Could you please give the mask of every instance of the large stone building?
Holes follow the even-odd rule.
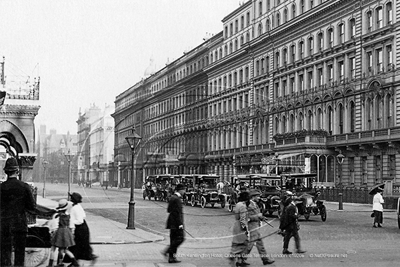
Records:
[[[140,178],[155,173],[215,173],[225,178],[241,173],[263,173],[289,175],[309,174],[315,185],[369,187],[380,182],[386,182],[388,193],[398,193],[400,181],[395,175],[400,172],[400,101],[398,97],[399,78],[397,46],[400,34],[398,21],[400,8],[395,1],[349,0],[314,1],[308,0],[283,1],[249,0],[222,19],[222,31],[116,97],[115,124],[115,154],[121,154],[123,159],[129,159],[130,151],[124,139],[130,132],[132,125],[143,139],[135,163]],[[129,171],[126,167],[123,171],[129,178]]]
[[[78,129],[78,148],[77,155],[78,181],[79,183],[90,184],[94,182],[100,182],[102,185],[104,181],[109,181],[109,163],[114,161],[114,121],[110,114],[114,112],[114,106],[110,105],[105,105],[104,110],[94,104],[83,113],[79,112],[78,121],[77,119]]]

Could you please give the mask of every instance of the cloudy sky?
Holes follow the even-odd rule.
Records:
[[[45,123],[48,129],[56,129],[58,133],[76,133],[79,108],[84,110],[95,104],[100,107],[113,103],[116,96],[141,79],[152,58],[157,68],[161,69],[166,63],[182,56],[184,52],[201,44],[207,33],[215,34],[223,30],[221,19],[239,7],[239,0],[78,0],[0,0],[0,55],[5,57],[5,72],[8,84],[17,79],[40,76],[41,81],[40,94],[40,109],[35,121],[36,127]]]

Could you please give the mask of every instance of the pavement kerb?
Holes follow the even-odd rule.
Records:
[[[91,244],[96,245],[112,245],[133,244],[137,244],[157,242],[165,240],[163,236],[152,233],[138,228],[131,230],[126,229],[126,225],[100,216],[95,215],[89,212],[86,212],[87,217],[86,220],[89,226],[91,235]],[[54,200],[37,196],[37,204],[50,208],[55,208],[58,206],[58,202]]]

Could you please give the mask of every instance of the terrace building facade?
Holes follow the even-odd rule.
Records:
[[[395,1],[377,1],[371,0],[355,1],[345,0],[323,1],[285,1],[249,0],[222,19],[222,31],[170,64],[146,78],[116,97],[115,124],[115,155],[121,154],[128,160],[130,151],[124,140],[133,125],[143,139],[135,163],[139,177],[159,173],[215,173],[226,179],[236,174],[259,173],[288,175],[297,174],[311,174],[315,185],[342,187],[369,187],[377,183],[386,182],[386,191],[391,194],[399,193],[400,181],[395,175],[400,172],[400,124],[399,75],[397,47],[399,43],[399,7]],[[121,171],[130,177],[128,167]]]

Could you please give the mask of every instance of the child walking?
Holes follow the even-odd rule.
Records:
[[[57,266],[65,266],[62,262],[64,255],[67,254],[71,258],[72,262],[72,266],[79,266],[79,265],[74,256],[67,248],[75,245],[74,238],[72,232],[70,228],[70,216],[66,213],[68,206],[68,201],[65,199],[61,199],[56,210],[55,219],[58,219],[58,227],[53,234],[51,242],[52,245],[48,267],[52,267],[54,262],[54,253],[57,247],[59,251],[58,264]]]

